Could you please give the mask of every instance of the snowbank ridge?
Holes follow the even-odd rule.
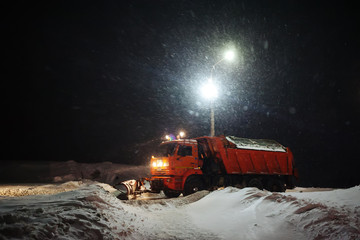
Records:
[[[358,199],[360,199],[360,185],[349,189],[319,192],[305,192],[273,193],[252,188],[239,189],[231,187],[209,193],[204,191],[185,197],[181,197],[174,199],[142,199],[122,201],[104,189],[104,185],[90,182],[74,190],[50,195],[38,195],[18,197],[0,197],[0,239],[104,239],[222,239],[360,239],[360,207]]]

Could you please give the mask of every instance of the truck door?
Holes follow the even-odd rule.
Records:
[[[189,145],[179,145],[176,158],[176,163],[175,167],[181,175],[182,174],[189,169],[194,169],[196,166],[197,168],[197,162],[196,162],[194,157],[193,156],[193,146]]]

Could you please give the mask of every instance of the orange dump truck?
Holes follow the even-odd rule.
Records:
[[[290,188],[294,188],[294,178],[297,178],[297,173],[292,152],[287,148],[272,140],[239,138],[231,136],[227,136],[209,137],[205,136],[197,138],[169,141],[161,143],[155,154],[151,159],[151,178],[146,178],[136,181],[127,181],[122,183],[127,189],[127,194],[134,194],[145,190],[144,183],[146,180],[150,182],[150,192],[157,192],[163,191],[166,196],[171,197],[176,197],[183,193],[184,197],[197,191],[207,189],[209,190],[224,186],[253,187],[275,191],[282,192]]]

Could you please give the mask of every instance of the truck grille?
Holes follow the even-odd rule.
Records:
[[[151,183],[151,189],[156,191],[159,190],[163,189],[164,186],[162,178],[161,180],[159,179],[155,180],[152,180]]]
[[[169,170],[168,170],[161,168],[157,168],[153,170],[152,175],[167,175],[169,174]]]

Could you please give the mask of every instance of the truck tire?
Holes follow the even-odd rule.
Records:
[[[248,182],[247,186],[250,187],[255,187],[259,189],[259,190],[263,190],[263,185],[261,181],[257,178],[253,178]]]
[[[170,198],[174,198],[178,197],[181,193],[182,192],[176,191],[166,189],[164,190],[163,191],[166,197]]]
[[[286,183],[286,188],[290,189],[294,189],[295,187],[295,177],[293,176],[288,176]]]
[[[184,187],[183,195],[186,196],[194,193],[198,191],[204,190],[204,184],[203,180],[199,177],[189,177],[186,181]]]
[[[285,192],[286,189],[283,181],[279,179],[273,179],[269,180],[269,181],[267,185],[267,190],[271,191],[272,192]]]

